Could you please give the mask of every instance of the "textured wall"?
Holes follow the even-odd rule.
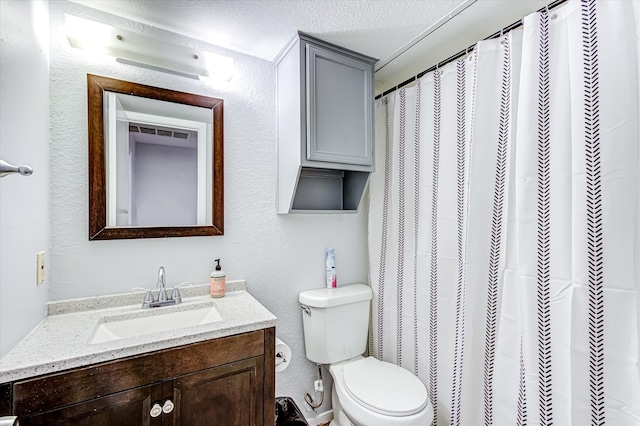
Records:
[[[275,215],[276,147],[275,66],[269,62],[216,48],[212,46],[67,2],[55,1],[50,4],[51,44],[51,184],[51,299],[55,300],[128,291],[133,286],[155,286],[158,266],[166,266],[169,285],[189,280],[200,283],[208,281],[214,258],[219,257],[229,279],[247,279],[250,293],[278,317],[277,335],[291,346],[294,354],[290,367],[277,375],[276,396],[292,396],[302,408],[304,392],[312,392],[316,368],[304,356],[301,316],[297,298],[299,291],[323,286],[324,252],[327,247],[335,247],[339,283],[366,282],[366,211],[353,215],[301,215],[281,216]],[[225,111],[225,235],[221,237],[202,237],[88,242],[87,114],[86,73],[91,73],[166,88],[223,98]],[[92,19],[179,43],[188,44],[232,56],[235,61],[235,75],[230,83],[205,83],[116,63],[113,59],[93,56],[69,46],[64,35],[64,12]],[[329,409],[329,392],[320,411]]]
[[[49,110],[48,5],[43,1],[0,1],[0,159],[14,165],[27,164],[33,167],[34,173],[28,177],[12,175],[0,179],[0,358],[4,355],[45,317],[45,307],[48,297],[48,277],[41,286],[36,286],[36,252],[49,249],[49,205],[48,192],[49,174],[48,170]]]

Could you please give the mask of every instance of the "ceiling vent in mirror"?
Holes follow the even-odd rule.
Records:
[[[197,136],[195,131],[191,131],[182,129],[173,129],[164,127],[154,126],[147,124],[133,123],[129,123],[129,132],[160,136],[184,140],[194,140]]]
[[[173,136],[174,138],[183,139],[189,139],[190,134],[189,133],[177,132],[173,132]]]

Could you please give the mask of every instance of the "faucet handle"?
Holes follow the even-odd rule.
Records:
[[[148,289],[144,299],[142,307],[145,308],[149,308],[152,302],[153,303],[155,301],[154,298],[152,291],[153,290]]]
[[[135,287],[130,290],[131,292],[138,291],[146,291],[145,297],[142,306],[142,308],[150,308],[150,304],[154,302],[155,302],[154,296],[152,290],[150,289],[139,287]]]
[[[173,288],[172,292],[171,299],[176,301],[176,304],[181,303],[182,300],[180,295],[178,287],[177,286]]]
[[[188,281],[186,281],[173,287],[172,292],[171,298],[172,300],[176,300],[176,304],[181,303],[182,300],[181,297],[179,290],[180,287],[193,285],[193,283]]]

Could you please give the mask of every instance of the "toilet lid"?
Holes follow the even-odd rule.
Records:
[[[344,366],[344,377],[345,387],[350,396],[367,408],[380,414],[391,416],[407,416],[420,411],[428,404],[428,397],[426,388],[418,378],[406,370],[393,364],[380,361],[372,357],[367,357]]]

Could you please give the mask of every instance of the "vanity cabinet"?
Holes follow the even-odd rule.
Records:
[[[378,60],[320,40],[300,32],[276,59],[277,73],[278,157],[278,213],[315,212],[357,212],[370,173],[374,170],[373,108],[374,64]]]
[[[36,425],[149,426],[188,426],[209,425],[230,426],[273,425],[275,405],[275,328],[269,328],[251,332],[155,352],[2,385],[8,392],[0,393],[3,398],[0,406],[11,407],[11,414],[18,417],[22,426]]]

